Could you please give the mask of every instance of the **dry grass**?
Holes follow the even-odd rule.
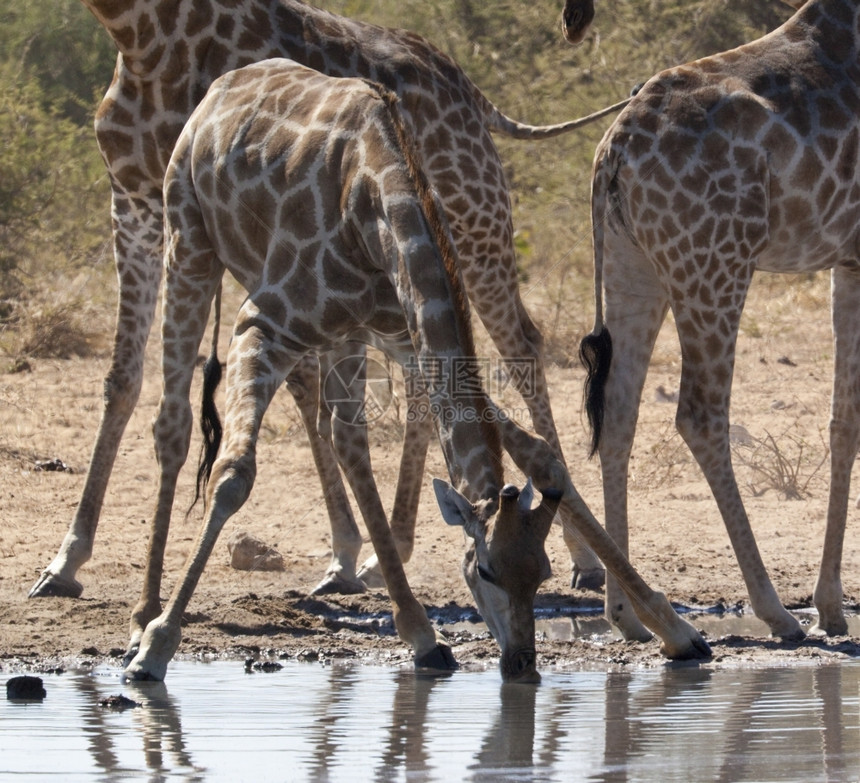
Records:
[[[777,491],[785,499],[800,500],[810,496],[810,486],[829,458],[829,450],[825,438],[821,437],[821,444],[810,444],[803,438],[787,430],[775,437],[767,431],[763,438],[747,437],[733,444],[733,454],[735,463],[749,469],[750,477],[746,484],[753,496],[758,497],[771,490]],[[795,423],[788,429],[795,429]]]
[[[110,335],[109,319],[101,308],[96,308],[80,299],[75,298],[64,301],[51,301],[47,295],[33,299],[11,303],[10,315],[0,327],[0,351],[8,357],[7,371],[21,371],[27,369],[31,360],[42,359],[67,359],[75,356],[84,357],[97,354],[105,350]]]

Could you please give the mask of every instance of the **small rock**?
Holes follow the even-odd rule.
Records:
[[[742,444],[748,445],[753,443],[754,439],[747,429],[743,426],[738,424],[732,424],[729,428],[729,438],[731,443]]]
[[[6,686],[7,699],[12,700],[43,700],[46,696],[46,692],[44,688],[42,679],[38,677],[27,675],[14,677],[7,681]]]
[[[284,666],[278,662],[266,660],[262,661],[255,661],[252,659],[245,660],[245,671],[249,673],[253,671],[268,673],[280,671]]]
[[[659,403],[677,403],[679,398],[677,391],[667,391],[663,385],[659,385],[656,390],[655,395],[655,401]]]
[[[38,461],[35,464],[35,471],[54,472],[73,472],[70,467],[58,458],[53,458],[55,459]]]
[[[231,559],[231,565],[234,569],[250,571],[283,571],[285,567],[282,555],[273,548],[243,531],[238,531],[229,538],[227,544]]]
[[[121,711],[127,709],[140,707],[141,704],[121,694],[119,695],[114,695],[104,698],[99,701],[99,706]]]
[[[797,364],[787,356],[783,356],[778,359],[777,363],[796,368]]]

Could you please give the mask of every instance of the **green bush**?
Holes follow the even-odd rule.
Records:
[[[71,334],[78,327],[68,320],[97,305],[112,318],[112,297],[108,182],[91,129],[92,112],[109,82],[116,56],[112,41],[78,0],[51,0],[49,14],[39,2],[0,6],[0,349],[12,354],[56,352],[59,343],[88,346],[92,341],[60,340],[58,323]],[[512,117],[532,123],[553,123],[585,114],[625,97],[633,86],[665,67],[737,45],[775,27],[791,13],[779,0],[597,0],[597,14],[591,35],[577,49],[564,43],[558,29],[563,0],[496,0],[316,0],[333,12],[381,24],[414,29],[454,57],[491,100]],[[580,132],[538,143],[497,139],[511,191],[524,299],[554,344],[570,346],[572,335],[587,328],[590,320],[591,253],[589,203],[590,171],[594,148],[611,119],[606,119]]]

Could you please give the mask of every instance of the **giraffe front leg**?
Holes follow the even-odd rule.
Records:
[[[545,374],[543,355],[543,337],[528,313],[520,296],[516,258],[513,249],[510,199],[503,186],[481,205],[484,220],[464,223],[461,215],[446,206],[460,254],[463,276],[471,302],[503,359],[510,381],[521,395],[531,415],[534,430],[548,442],[560,459],[564,459],[552,411]],[[573,525],[563,525],[563,538],[570,554],[573,588],[597,589],[603,585],[605,577],[603,565],[590,549],[569,533]],[[490,172],[485,181],[504,183],[505,179],[498,156],[486,156],[482,161]],[[488,255],[476,254],[475,248],[486,247],[487,236],[497,238],[497,244]],[[441,191],[462,193],[462,182],[453,182]],[[457,175],[447,171],[437,173],[443,178]],[[470,231],[478,231],[482,236],[469,237]],[[485,197],[492,191],[482,191]],[[560,514],[568,513],[562,508]]]
[[[113,204],[115,255],[119,284],[119,300],[111,366],[104,383],[104,406],[82,494],[74,518],[53,561],[46,567],[28,593],[29,598],[59,596],[79,598],[84,587],[76,577],[81,566],[90,559],[100,514],[109,480],[124,431],[138,400],[142,383],[144,351],[154,316],[161,275],[161,194],[153,193],[151,198],[133,199],[123,193],[113,192]]]
[[[238,318],[228,359],[226,404],[222,450],[213,465],[207,492],[206,517],[180,579],[162,613],[148,624],[142,635],[138,651],[125,669],[125,677],[136,680],[164,680],[168,663],[178,648],[181,638],[181,620],[225,522],[243,505],[250,493],[256,474],[255,448],[262,418],[274,394],[300,357],[293,351],[286,350],[273,340],[268,329],[255,321],[256,308],[249,300],[243,307]]]
[[[820,567],[813,598],[819,617],[811,633],[833,635],[838,635],[847,633],[847,624],[843,609],[843,592],[841,578],[841,564],[849,498],[851,473],[860,445],[860,329],[856,315],[856,306],[860,296],[860,273],[846,268],[835,268],[832,273],[832,297],[834,344],[834,379],[830,427],[831,476],[826,528]]]
[[[518,300],[518,318],[508,319],[509,327],[513,329],[512,339],[503,342],[500,348],[510,379],[522,396],[529,409],[535,431],[547,441],[559,459],[565,462],[551,407],[543,359],[543,338],[523,306],[522,302]],[[578,537],[571,534],[572,525],[562,524],[563,539],[570,555],[571,569],[571,588],[596,590],[603,586],[606,577],[603,565],[590,548]],[[559,512],[563,518],[568,512],[562,507]]]
[[[429,400],[422,390],[423,386],[419,372],[413,367],[404,367],[405,387],[407,402],[406,424],[396,491],[391,517],[391,529],[401,561],[405,563],[409,561],[414,547],[415,527],[427,452],[433,433],[433,422],[429,410]],[[358,577],[370,587],[381,587],[385,584],[375,553],[361,567]]]
[[[332,406],[332,429],[333,443],[341,468],[349,483],[360,509],[372,541],[382,576],[392,602],[394,623],[400,637],[413,648],[416,668],[437,671],[450,671],[458,667],[447,642],[435,632],[422,605],[416,599],[409,585],[395,539],[389,526],[373,475],[364,412],[364,393],[357,396],[340,396],[339,401]],[[353,377],[364,377],[363,370]]]
[[[336,351],[320,359],[309,355],[301,360],[287,378],[287,386],[295,401],[302,417],[321,484],[331,528],[332,558],[324,577],[311,591],[311,595],[342,594],[362,593],[366,587],[356,574],[357,561],[362,544],[361,535],[352,513],[336,458],[331,445],[330,412],[320,399],[322,389],[320,380],[330,369],[330,365],[337,362],[340,353]]]
[[[694,627],[679,617],[663,594],[652,590],[633,567],[618,546],[601,526],[575,488],[564,465],[552,452],[548,444],[500,414],[496,417],[499,422],[504,446],[522,472],[532,478],[536,487],[542,491],[563,488],[562,504],[567,512],[563,517],[563,524],[571,526],[569,534],[578,538],[595,552],[622,590],[640,626],[649,628],[660,637],[662,654],[673,659],[707,658],[711,654],[708,644]]]

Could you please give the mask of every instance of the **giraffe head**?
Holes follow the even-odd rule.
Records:
[[[566,0],[562,16],[562,32],[568,42],[575,45],[582,42],[594,18],[594,0]]]
[[[470,540],[463,564],[464,576],[479,609],[502,652],[500,664],[503,680],[517,682],[538,682],[540,677],[536,669],[534,599],[540,584],[551,575],[550,561],[543,547],[562,496],[560,491],[546,490],[538,507],[532,510],[533,489],[530,480],[522,491],[510,483],[502,489],[498,501],[483,501],[473,505],[446,481],[434,478],[434,489],[445,521],[449,524],[463,527]]]

